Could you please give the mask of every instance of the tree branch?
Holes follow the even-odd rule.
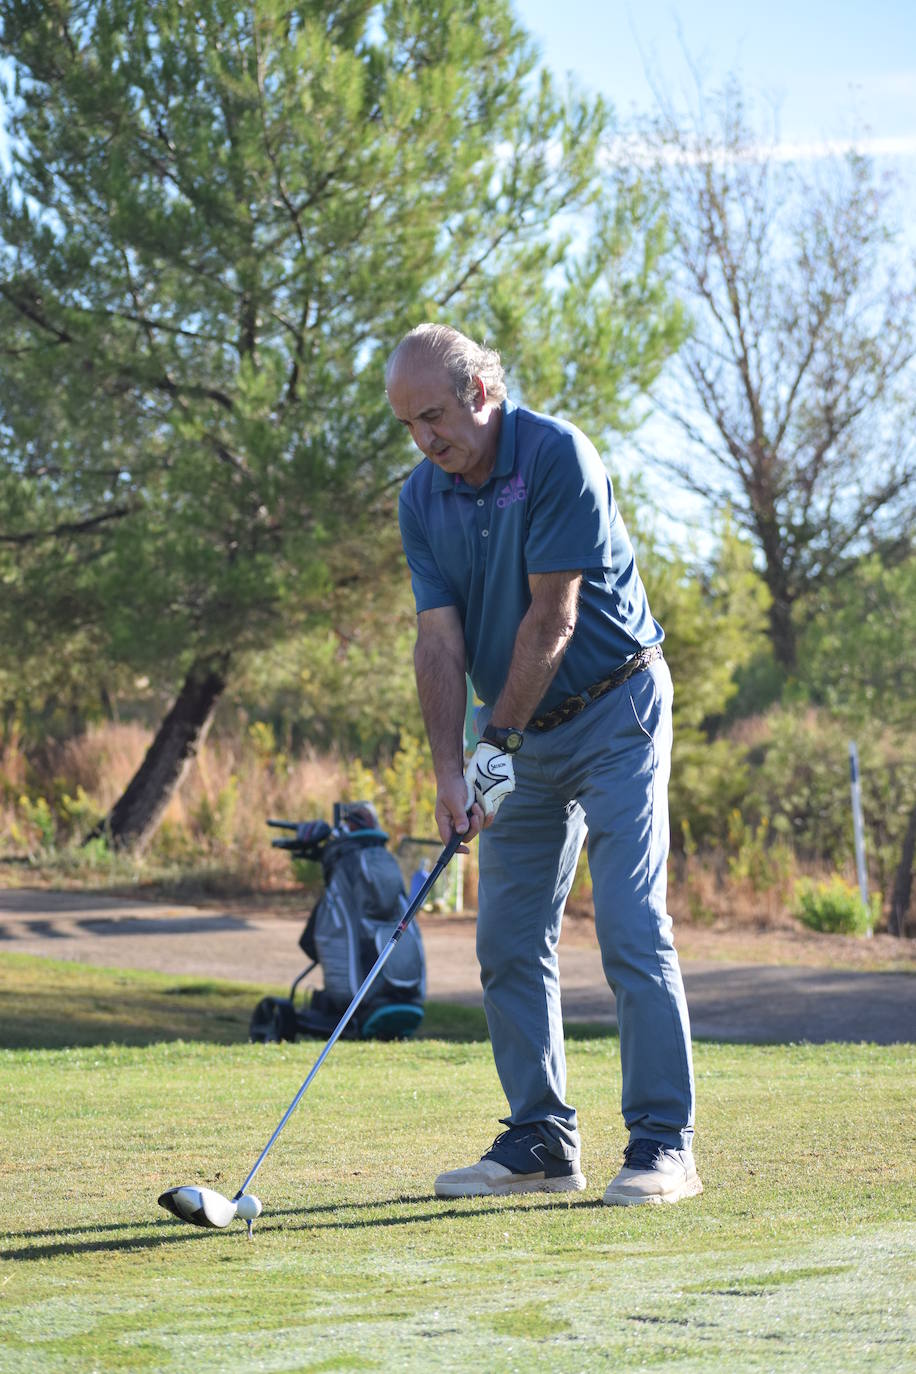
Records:
[[[14,535],[0,533],[0,543],[15,546],[21,546],[66,535],[87,533],[105,523],[122,518],[132,512],[133,507],[128,505],[76,522],[65,522],[46,530],[29,531]]]

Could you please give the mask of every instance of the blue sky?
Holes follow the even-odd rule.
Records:
[[[728,0],[573,0],[514,0],[514,9],[526,29],[538,40],[545,61],[558,75],[573,72],[586,86],[609,97],[622,118],[652,108],[652,93],[644,71],[646,63],[661,76],[665,88],[675,96],[691,84],[679,37],[712,86],[732,71],[738,75],[748,94],[779,101],[781,135],[789,142],[835,141],[868,132],[883,148],[890,139],[899,154],[916,160],[916,0],[772,0],[747,6]]]

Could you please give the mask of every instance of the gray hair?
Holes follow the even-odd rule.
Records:
[[[501,403],[508,395],[503,366],[498,352],[474,341],[450,326],[424,323],[409,331],[391,353],[386,363],[385,376],[386,389],[397,365],[417,352],[438,358],[443,364],[462,405],[470,406],[477,396],[477,377],[483,381],[488,399]]]

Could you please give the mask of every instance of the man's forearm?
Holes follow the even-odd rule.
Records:
[[[575,628],[577,613],[579,576],[548,575],[532,581],[534,594],[532,602],[518,629],[506,682],[494,707],[491,719],[495,726],[524,728],[556,675]]]
[[[418,694],[437,778],[442,779],[463,772],[463,740],[467,695],[463,641],[460,651],[446,639],[420,636],[417,641],[414,657]]]

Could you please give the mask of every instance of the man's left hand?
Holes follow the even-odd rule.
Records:
[[[476,801],[482,808],[486,822],[494,817],[503,799],[515,789],[515,773],[511,755],[486,741],[480,741],[466,768],[465,775],[469,791],[469,802]]]

